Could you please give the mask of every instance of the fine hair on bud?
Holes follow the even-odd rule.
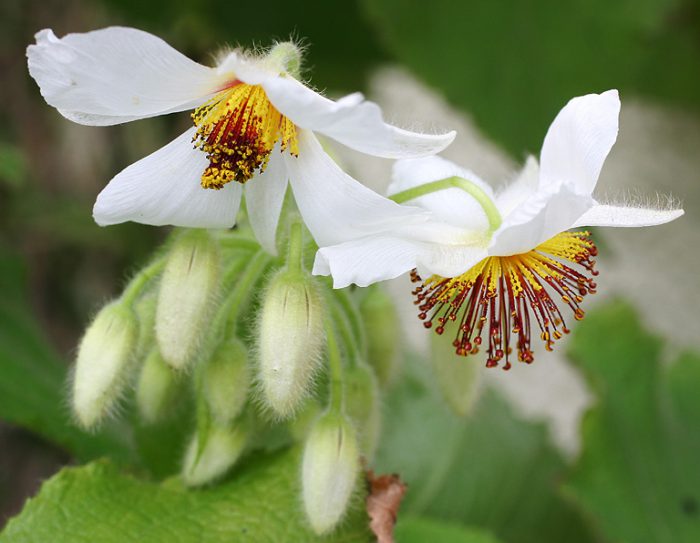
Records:
[[[388,293],[377,285],[369,288],[360,304],[360,310],[365,328],[367,343],[367,360],[374,369],[379,380],[380,385],[385,386],[390,382],[395,373],[399,358],[400,326],[395,306]]]
[[[344,371],[345,409],[347,414],[357,428],[361,452],[367,460],[371,461],[378,443],[381,427],[381,407],[378,381],[372,367],[358,359],[354,364],[348,366]]]
[[[249,436],[249,424],[247,420],[240,420],[232,425],[221,425],[214,423],[208,426],[203,441],[201,436],[195,433],[191,439],[184,458],[181,475],[184,483],[188,486],[194,487],[212,483],[226,474],[240,457],[245,449]]]
[[[155,328],[157,342],[164,360],[175,369],[182,370],[195,360],[199,351],[208,337],[208,325],[216,308],[221,267],[219,246],[213,237],[205,230],[192,230],[184,233],[173,244],[168,255],[158,294]]]
[[[115,409],[119,399],[128,386],[131,366],[138,335],[138,327],[137,322],[130,308],[118,301],[113,301],[102,308],[88,327],[79,345],[72,383],[72,405],[73,411],[80,425],[88,429],[93,428]]]
[[[242,411],[246,403],[251,380],[247,348],[239,338],[232,338],[219,345],[202,370],[202,391],[212,417],[222,424],[231,423]]]
[[[347,510],[354,490],[356,486],[360,469],[359,453],[355,429],[347,417],[328,411],[316,421],[307,438],[304,450],[302,464],[302,491],[304,506],[310,524],[315,532],[320,535],[327,533],[337,526]]]
[[[298,272],[291,272],[283,269],[272,278],[262,299],[258,329],[257,353],[258,357],[258,378],[261,400],[264,406],[279,418],[290,418],[312,390],[314,374],[320,366],[321,357],[325,343],[323,323],[323,303],[317,285],[311,276]]]
[[[146,357],[140,372],[136,387],[135,397],[140,416],[148,424],[153,424],[165,419],[173,410],[178,401],[182,386],[182,380],[180,375],[164,361],[157,347],[153,346],[150,352]]]

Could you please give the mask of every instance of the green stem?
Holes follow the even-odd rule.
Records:
[[[220,311],[217,315],[217,322],[220,314],[222,319],[221,326],[226,322],[235,322],[242,307],[245,297],[249,295],[254,284],[259,279],[272,257],[263,250],[260,250],[251,260],[246,268],[244,273],[240,276],[238,282],[229,296],[224,303]]]
[[[291,224],[290,231],[289,244],[287,262],[288,269],[293,272],[301,272],[303,264],[303,234],[301,222],[296,221]]]
[[[470,195],[477,201],[484,211],[488,219],[490,232],[494,232],[500,227],[502,220],[501,216],[494,202],[484,190],[476,184],[468,180],[458,177],[450,177],[444,179],[420,185],[392,195],[390,199],[400,204],[431,193],[451,188],[457,188],[466,192]]]
[[[338,327],[342,341],[347,353],[350,364],[356,363],[357,353],[359,347],[356,344],[356,339],[353,335],[349,321],[349,320],[337,299],[333,298],[331,301],[331,314]]]
[[[128,306],[131,306],[140,295],[148,283],[161,272],[165,265],[165,258],[158,258],[144,268],[133,278],[124,291],[121,297],[121,301]]]
[[[343,377],[342,362],[335,331],[333,324],[330,318],[325,318],[325,328],[327,340],[327,349],[330,378],[330,405],[329,410],[334,413],[340,415],[343,411]]]
[[[359,311],[346,290],[342,289],[334,289],[333,292],[334,297],[343,311],[349,323],[357,344],[359,352],[366,356],[366,340],[363,323]]]

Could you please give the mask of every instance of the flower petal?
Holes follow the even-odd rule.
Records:
[[[398,277],[416,267],[417,263],[417,256],[421,249],[422,243],[387,235],[378,235],[359,239],[319,249],[316,255],[313,271],[313,275],[332,275],[334,288],[343,288],[353,283],[359,286],[367,286],[373,283]]]
[[[431,182],[455,176],[468,180],[479,186],[487,195],[493,199],[493,192],[490,186],[477,177],[474,173],[440,157],[434,156],[426,158],[401,160],[395,163],[392,173],[392,182],[386,192],[390,195]],[[487,217],[482,208],[474,198],[464,191],[457,188],[450,188],[425,195],[406,203],[410,205],[417,205],[432,212],[436,220],[443,221],[456,227],[471,230],[483,231],[487,230],[489,225]]]
[[[529,156],[523,168],[514,181],[508,185],[496,195],[496,204],[502,216],[505,217],[511,213],[537,191],[539,184],[539,167],[536,157]]]
[[[454,131],[440,135],[422,134],[401,129],[385,123],[378,105],[365,100],[360,93],[350,95],[333,102],[291,77],[275,77],[261,83],[273,105],[298,126],[321,133],[353,149],[370,155],[388,158],[405,158],[431,155],[441,151],[451,143],[456,135]]]
[[[46,101],[71,120],[90,125],[110,125],[192,108],[223,85],[224,79],[216,74],[215,70],[196,63],[174,49],[158,37],[133,28],[111,27],[86,33],[69,34],[60,39],[49,28],[36,33],[36,44],[27,48],[29,73],[37,82]]]
[[[203,189],[200,184],[201,175],[208,163],[204,153],[192,146],[192,138],[196,129],[192,127],[169,144],[128,167],[114,177],[98,196],[93,211],[94,220],[102,226],[132,221],[153,225],[173,225],[190,227],[220,228],[233,226],[241,200],[242,188],[238,183],[230,183],[220,190]]]
[[[275,148],[264,172],[247,182],[245,186],[245,197],[249,220],[257,239],[264,249],[273,255],[277,255],[276,235],[279,219],[287,187],[288,177],[285,163],[278,144]]]
[[[638,227],[658,225],[666,223],[676,219],[684,214],[683,209],[657,209],[617,206],[597,204],[590,209],[577,220],[573,227],[594,226],[625,227]]]
[[[307,226],[318,244],[322,246],[332,245],[390,229],[395,226],[427,221],[427,214],[417,208],[399,205],[383,197],[364,186],[341,170],[337,164],[327,155],[313,133],[302,129],[298,133],[299,157],[284,154],[290,181],[297,205]]]
[[[528,252],[543,242],[559,233],[570,229],[583,214],[595,204],[591,196],[581,194],[573,191],[568,184],[560,183],[556,185],[549,185],[542,187],[504,219],[503,223],[494,236],[488,253],[493,256],[506,256]]]
[[[589,194],[593,192],[603,164],[617,137],[620,102],[617,90],[610,90],[601,94],[592,94],[572,99],[559,113],[550,127],[544,141],[540,157],[541,166],[540,175],[543,183],[562,182],[569,184],[576,192]]]

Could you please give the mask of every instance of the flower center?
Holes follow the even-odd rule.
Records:
[[[279,139],[281,151],[287,150],[294,156],[298,155],[296,127],[290,120],[274,108],[260,85],[250,85],[237,82],[234,85],[220,92],[193,112],[192,117],[197,130],[193,140],[194,146],[205,152],[210,163],[201,176],[201,185],[205,188],[221,189],[226,184],[233,180],[243,184],[255,175],[264,171],[273,148]]]
[[[585,317],[580,305],[585,295],[596,291],[596,284],[585,272],[593,276],[599,275],[594,268],[597,249],[588,232],[563,232],[526,253],[502,257],[488,257],[460,276],[448,279],[434,274],[413,291],[425,328],[431,328],[436,321],[435,331],[442,335],[449,320],[459,323],[453,344],[458,355],[476,354],[481,347],[483,331],[487,328],[487,367],[497,366],[500,360],[505,359],[504,370],[511,367],[509,357],[515,348],[521,362],[531,363],[534,359],[531,343],[532,317],[536,322],[547,350],[552,350],[554,342],[570,331],[554,298],[558,297],[571,310],[576,321]],[[413,282],[421,282],[417,273],[414,269],[411,276]],[[570,264],[583,268],[583,273],[573,268]]]

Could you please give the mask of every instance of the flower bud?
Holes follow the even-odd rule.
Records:
[[[431,334],[431,356],[433,368],[440,391],[449,408],[456,414],[463,417],[469,414],[477,399],[481,374],[481,366],[469,357],[457,356],[449,338],[435,334]]]
[[[279,42],[272,47],[266,57],[267,64],[268,63],[279,71],[286,71],[294,77],[299,79],[301,70],[301,50],[293,42]]]
[[[93,427],[98,423],[112,410],[125,388],[128,372],[137,340],[138,329],[136,321],[130,309],[116,300],[103,307],[86,331],[79,346],[73,381],[73,409],[80,424],[87,429]]]
[[[344,373],[345,395],[345,404],[346,412],[358,430],[360,449],[367,459],[371,459],[376,449],[378,442],[381,423],[381,414],[379,396],[379,388],[377,379],[372,368],[363,362],[358,361],[345,369]]]
[[[197,433],[192,437],[185,456],[181,475],[185,484],[189,486],[200,486],[212,482],[221,477],[233,466],[243,452],[248,441],[249,433],[249,425],[247,420],[239,420],[233,425],[219,425],[215,423],[209,425],[204,441]]]
[[[235,338],[221,344],[203,369],[202,377],[203,393],[208,405],[211,415],[221,424],[227,424],[233,421],[241,412],[246,402],[250,381],[250,374],[247,349],[239,339]]]
[[[312,277],[282,270],[270,282],[262,304],[259,328],[259,379],[265,404],[279,417],[289,417],[298,408],[310,389],[313,375],[319,366],[324,340],[321,297]]]
[[[305,509],[312,528],[319,535],[328,532],[337,525],[346,511],[353,491],[356,485],[360,466],[357,442],[354,428],[346,417],[333,413],[326,413],[318,419],[307,438],[302,463],[302,490]]]
[[[136,402],[141,416],[146,423],[153,424],[165,418],[171,408],[176,402],[181,383],[180,377],[163,359],[157,347],[153,347],[145,360],[140,373],[136,389]]]
[[[379,380],[380,385],[385,386],[392,378],[396,370],[398,358],[398,346],[400,342],[400,327],[394,304],[386,291],[377,286],[370,288],[361,302],[360,309],[365,327],[368,350],[368,361],[374,369]]]
[[[217,243],[206,230],[193,230],[187,232],[178,239],[170,250],[162,277],[158,297],[155,328],[158,345],[164,360],[174,368],[179,370],[184,368],[195,359],[202,342],[207,337],[208,323],[215,304],[220,272],[220,256]]]

